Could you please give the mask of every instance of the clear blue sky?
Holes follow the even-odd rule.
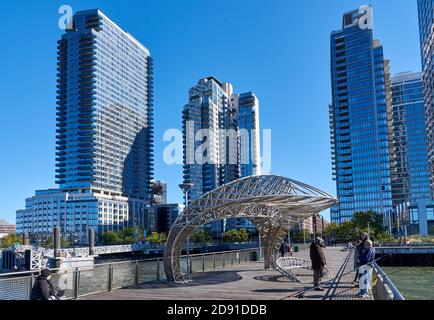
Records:
[[[146,46],[155,59],[155,177],[169,183],[169,200],[173,202],[182,200],[177,186],[182,180],[182,166],[167,166],[162,162],[164,129],[181,127],[181,109],[188,99],[188,89],[202,77],[214,75],[222,81],[232,82],[236,92],[254,91],[260,99],[261,128],[272,129],[272,172],[308,183],[334,194],[335,185],[331,177],[331,163],[329,137],[328,106],[330,101],[329,56],[329,33],[341,27],[342,13],[368,3],[349,0],[236,0],[210,1],[206,0],[70,1],[10,1],[1,2],[0,18],[1,36],[0,58],[1,64],[0,78],[1,114],[0,139],[0,218],[15,222],[15,210],[25,206],[24,198],[33,195],[35,190],[54,187],[55,149],[56,43],[62,32],[58,27],[58,7],[68,3],[75,11],[98,8]],[[370,2],[374,9],[374,33],[385,46],[385,56],[391,58],[392,72],[420,71],[420,63],[416,0],[379,0]]]

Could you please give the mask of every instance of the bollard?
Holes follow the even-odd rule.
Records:
[[[56,268],[60,268],[60,249],[61,241],[60,228],[59,226],[55,226],[53,230],[53,235],[54,249],[55,267]]]
[[[24,246],[28,246],[29,244],[29,236],[27,232],[25,232],[23,233],[23,237],[22,241],[23,239],[23,244]]]
[[[79,296],[79,282],[80,280],[78,268],[76,268],[74,275],[74,297],[76,300]]]
[[[93,228],[91,226],[88,230],[89,248],[89,255],[91,256],[95,255],[95,233]]]

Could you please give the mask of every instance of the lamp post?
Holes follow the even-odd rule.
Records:
[[[187,225],[189,221],[188,212],[188,194],[191,189],[194,185],[190,183],[184,183],[179,185],[184,194],[185,206],[185,212],[186,219]],[[191,275],[190,256],[190,237],[187,237],[187,249],[186,247],[187,255],[187,279],[191,279]]]

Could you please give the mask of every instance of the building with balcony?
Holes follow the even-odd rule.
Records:
[[[194,200],[218,187],[244,176],[256,175],[260,174],[259,143],[259,103],[257,97],[251,92],[240,94],[235,94],[231,83],[223,83],[214,77],[208,77],[199,80],[198,84],[189,90],[189,103],[183,108],[184,163],[184,182],[193,184],[189,199]],[[204,227],[215,237],[220,237],[225,230],[244,227],[249,228],[253,226],[245,219],[216,221]]]
[[[405,72],[395,75],[392,79],[392,101],[393,133],[394,167],[392,171],[392,193],[393,207],[408,202],[417,202],[419,199],[430,200],[430,188],[428,164],[427,149],[426,130],[424,112],[424,103],[423,86],[420,73]]]
[[[8,235],[15,234],[16,232],[16,226],[13,224],[11,224],[6,221],[2,219],[0,219],[0,239]]]
[[[390,112],[390,101],[388,101],[387,90],[388,64],[383,57],[383,48],[379,41],[374,39],[373,30],[360,22],[369,15],[372,20],[371,8],[362,11],[358,9],[345,13],[343,17],[342,29],[331,33],[330,41],[331,51],[331,67],[332,101],[330,108],[330,119],[333,177],[336,182],[339,204],[331,209],[331,222],[338,223],[351,220],[355,212],[372,210],[380,213],[392,208],[390,153],[390,137],[391,133]]]
[[[26,209],[17,212],[17,229],[21,232],[37,232],[41,236],[57,223],[61,225],[63,234],[71,232],[79,235],[79,242],[87,242],[85,229],[92,226],[99,232],[109,229],[115,229],[130,225],[145,227],[145,216],[149,210],[153,172],[153,63],[148,49],[112,21],[100,11],[96,9],[77,12],[73,17],[72,28],[65,31],[58,43],[57,81],[56,182],[59,186],[59,190],[38,191],[35,196],[26,200]],[[62,207],[54,197],[64,202],[64,213]],[[69,211],[67,204],[79,209]],[[31,230],[26,221],[33,223]],[[26,220],[29,215],[35,219]]]
[[[420,41],[422,68],[422,78],[424,86],[425,119],[427,132],[428,154],[429,167],[430,177],[431,195],[434,196],[434,90],[434,25],[434,0],[418,0],[418,9],[419,23]]]

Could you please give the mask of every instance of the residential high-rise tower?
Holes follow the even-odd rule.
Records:
[[[391,130],[388,114],[388,103],[386,93],[386,66],[383,54],[383,48],[379,41],[373,38],[371,7],[362,9],[354,10],[344,14],[342,29],[331,33],[331,66],[332,100],[330,107],[331,142],[332,146],[333,172],[337,188],[337,193],[340,204],[331,209],[331,221],[337,223],[341,223],[352,219],[355,212],[372,210],[380,214],[392,207],[390,157],[389,141]],[[366,20],[372,23],[365,24]]]

